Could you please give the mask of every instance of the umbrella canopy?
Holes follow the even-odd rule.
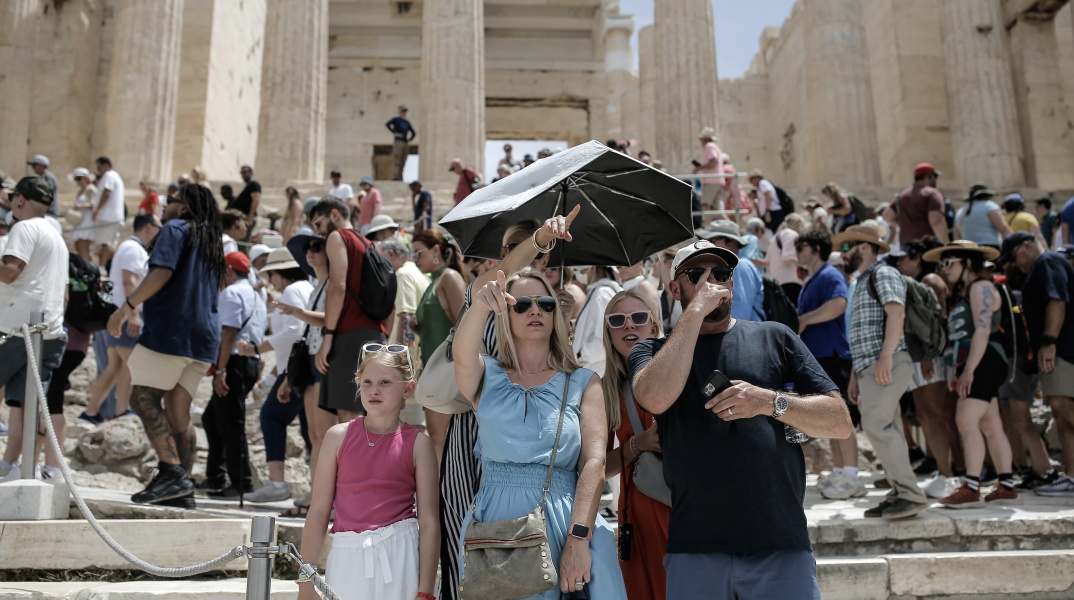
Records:
[[[572,225],[573,242],[559,242],[552,252],[550,264],[627,266],[634,264],[648,256],[692,237],[692,190],[690,185],[593,140],[537,162],[470,195],[441,219],[438,224],[454,235],[464,255],[499,259],[503,233],[513,224],[528,219],[543,221],[555,215],[567,215],[577,204],[583,207]]]

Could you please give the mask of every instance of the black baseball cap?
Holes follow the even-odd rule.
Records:
[[[1018,231],[1007,236],[1002,245],[1000,255],[995,262],[1001,265],[1009,261],[1015,248],[1028,241],[1032,241],[1036,239],[1034,235],[1025,231]]]

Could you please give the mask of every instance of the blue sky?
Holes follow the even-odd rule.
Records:
[[[712,0],[717,52],[717,68],[720,78],[736,78],[742,76],[749,67],[750,62],[758,50],[760,36],[765,26],[780,26],[789,14],[795,0]],[[635,15],[635,34],[633,43],[636,53],[637,49],[636,31],[653,22],[653,0],[619,0],[620,13]]]

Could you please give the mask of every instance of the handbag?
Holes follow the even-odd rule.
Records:
[[[301,339],[293,344],[287,362],[286,375],[288,384],[294,392],[301,394],[306,388],[314,383],[315,378],[310,359],[309,345],[307,339],[311,327],[308,323],[303,332]],[[313,306],[316,306],[322,292],[323,286],[313,301]]]
[[[672,506],[671,491],[664,478],[662,455],[649,451],[643,451],[635,461],[632,479],[633,483],[643,494],[668,506]],[[629,385],[624,385],[624,399],[631,424],[635,432],[644,432],[635,401]]]
[[[452,350],[453,340],[460,322],[466,311],[461,311],[456,321],[445,340],[436,349],[424,365],[414,393],[415,398],[420,405],[433,411],[444,414],[460,414],[472,409],[472,405],[468,399],[460,393],[455,377]]]
[[[544,510],[552,476],[566,408],[570,374],[567,373],[557,431],[540,503],[530,514],[517,518],[481,523],[476,520],[476,499],[472,506],[473,518],[468,526],[464,540],[464,572],[459,588],[459,596],[468,600],[517,600],[554,589],[559,583],[556,567],[553,563],[547,536]]]

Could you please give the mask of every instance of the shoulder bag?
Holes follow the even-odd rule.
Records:
[[[471,403],[460,392],[455,377],[452,350],[453,340],[459,324],[467,311],[461,311],[455,323],[445,340],[437,348],[423,366],[414,394],[418,403],[432,411],[444,414],[460,414],[472,409]]]
[[[635,460],[632,482],[643,494],[668,506],[672,506],[671,491],[664,478],[662,459],[660,454],[644,450]],[[635,433],[639,433],[644,431],[629,382],[624,387],[624,401],[631,424]]]
[[[550,486],[567,404],[567,397],[571,374],[564,372],[566,376],[557,431],[540,504],[529,514],[518,518],[482,523],[477,521],[475,513],[466,531],[464,542],[464,579],[460,582],[459,595],[467,600],[519,600],[554,589],[559,585],[558,573],[552,559],[547,535],[544,511]],[[476,511],[476,499],[471,510]]]
[[[295,393],[301,394],[308,386],[313,384],[315,378],[310,359],[309,345],[307,339],[311,327],[308,323],[303,332],[301,339],[293,344],[287,362],[286,375],[288,384]],[[324,287],[323,285],[314,298],[312,306],[316,307]]]

